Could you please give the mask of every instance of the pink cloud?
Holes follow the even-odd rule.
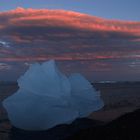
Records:
[[[130,55],[133,51],[135,55],[140,50],[136,47],[140,40],[140,22],[127,21],[109,20],[75,12],[71,11],[58,10],[54,10],[40,9],[42,10],[17,8],[17,9],[5,12],[0,12],[0,37],[8,39],[16,44],[13,48],[17,48],[14,50],[0,50],[6,56],[0,57],[0,61],[38,61],[50,59],[63,60],[82,60],[109,59],[130,58]],[[22,48],[19,47],[24,44],[28,47]],[[25,52],[30,49],[29,55]],[[122,51],[122,48],[128,48],[126,49]],[[45,45],[41,48],[40,47],[41,45]],[[36,55],[32,55],[35,53]]]
[[[5,12],[1,12],[0,14],[0,18],[2,17],[7,18],[7,22],[3,23],[5,24],[0,24],[0,27],[3,28],[7,26],[51,26],[59,26],[57,27],[63,26],[83,29],[88,30],[98,30],[109,31],[124,32],[128,32],[138,34],[140,33],[140,22],[124,21],[113,20],[109,20],[88,15],[70,11],[58,10],[52,10],[42,9],[44,10],[29,9],[17,8],[17,9]]]

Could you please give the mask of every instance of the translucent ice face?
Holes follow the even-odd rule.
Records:
[[[15,93],[3,101],[3,104],[8,113],[9,119],[14,126],[21,129],[30,130],[46,130],[60,124],[68,124],[75,120],[76,118],[88,116],[91,112],[98,110],[103,107],[103,102],[100,98],[100,94],[92,86],[82,75],[78,74],[73,74],[67,78],[66,76],[59,71],[55,64],[54,60],[50,60],[41,64],[41,65],[37,63],[32,65],[29,69],[24,75],[19,78],[18,82],[19,86],[19,90]]]

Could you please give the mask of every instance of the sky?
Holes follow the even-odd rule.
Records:
[[[32,64],[36,62],[42,62],[51,59],[55,59],[58,65],[63,72],[67,74],[78,72],[83,74],[91,81],[115,80],[116,81],[133,81],[140,80],[140,15],[139,17],[140,9],[139,10],[140,0],[108,0],[104,1],[98,0],[73,0],[69,1],[63,0],[32,0],[28,1],[18,0],[12,0],[10,4],[7,0],[0,0],[0,80],[17,80],[28,68]]]
[[[140,16],[139,14],[140,10],[139,5],[140,5],[140,1],[138,0],[104,0],[106,1],[102,0],[11,0],[9,3],[9,0],[0,0],[0,11],[4,11],[12,9],[15,9],[16,7],[31,8],[40,9],[44,8],[53,9],[62,9],[76,11],[81,13],[85,13],[106,18],[116,19],[129,20],[134,20],[138,21],[140,20]]]

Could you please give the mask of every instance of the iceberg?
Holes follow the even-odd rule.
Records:
[[[19,90],[15,93],[4,100],[2,103],[8,114],[9,119],[12,125],[18,128],[26,130],[36,130],[40,131],[49,129],[57,125],[62,124],[68,124],[72,123],[75,119],[80,118],[87,117],[90,113],[100,109],[105,105],[100,97],[100,93],[96,91],[90,83],[80,74],[72,74],[68,77],[61,73],[57,67],[54,60],[50,60],[45,62],[41,64],[38,63],[31,65],[29,69],[25,73],[25,74],[18,79]]]
[[[86,117],[93,112],[98,110],[103,107],[103,102],[100,98],[100,92],[95,90],[89,81],[84,78],[81,74],[77,73],[76,74],[72,74],[69,78],[69,79],[71,86],[71,99],[72,97],[71,102],[73,103],[73,107],[77,109],[79,113],[79,118]]]

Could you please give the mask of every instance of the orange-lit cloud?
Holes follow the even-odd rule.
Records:
[[[115,31],[139,33],[140,31],[140,22],[129,22],[125,21],[109,20],[92,16],[75,12],[70,11],[58,10],[48,10],[46,9],[42,10],[26,9],[20,8],[15,9],[17,10],[13,10],[6,12],[4,12],[0,13],[0,17],[4,19],[7,23],[6,25],[4,21],[3,22],[1,22],[5,24],[1,24],[1,29],[3,26],[3,28],[9,25],[10,26],[43,26],[41,27],[48,26],[63,27],[65,27],[63,26],[83,29],[96,30]]]
[[[67,71],[74,69],[74,68],[85,72],[85,71],[89,72],[96,71],[109,71],[116,68],[115,64],[121,64],[123,65],[119,65],[125,70],[129,63],[134,62],[140,58],[140,22],[126,21],[110,20],[88,15],[75,12],[71,11],[59,10],[54,10],[40,9],[42,10],[17,8],[17,9],[9,11],[4,12],[0,12],[0,41],[9,45],[6,47],[0,43],[0,63],[18,63],[17,66],[22,62],[26,64],[26,62],[40,61],[44,61],[50,59],[54,59],[58,60],[62,62],[68,61],[71,65],[67,67]],[[1,65],[1,69],[7,70],[5,66]],[[124,68],[123,63],[127,64],[127,66]],[[20,65],[21,70],[24,67]],[[12,68],[16,67],[15,64]],[[71,64],[73,63],[76,65]]]
[[[55,29],[56,27],[59,28],[65,28],[81,30],[92,31],[106,31],[124,33],[130,33],[134,35],[140,35],[140,22],[116,21],[118,20],[108,20],[101,18],[96,17],[70,11],[58,10],[48,10],[44,9],[44,10],[25,9],[21,8],[17,8],[17,9],[5,12],[1,12],[0,15],[0,29],[6,29],[9,31],[12,27],[12,29],[23,28],[34,27],[39,28],[37,27],[47,28],[51,27]],[[13,35],[19,35],[15,30],[15,34]],[[21,40],[16,40],[19,41]]]
[[[17,9],[5,12],[1,12],[0,15],[0,29],[3,33],[8,32],[4,35],[8,37],[8,33],[12,34],[13,38],[14,39],[18,42],[31,40],[33,36],[29,34],[29,30],[31,34],[33,32],[31,29],[35,30],[37,34],[38,32],[38,28],[42,30],[45,29],[48,31],[53,30],[55,33],[55,30],[62,30],[60,34],[60,32],[56,32],[55,35],[60,37],[60,36],[64,37],[71,36],[71,32],[63,32],[63,30],[67,30],[66,29],[71,31],[76,30],[77,35],[81,34],[82,32],[85,36],[85,32],[89,32],[91,34],[94,32],[103,32],[102,35],[104,37],[108,37],[108,35],[106,32],[120,33],[133,35],[139,37],[140,33],[140,22],[135,22],[108,20],[101,18],[96,17],[70,11],[58,10],[45,10],[47,9],[41,10],[29,9],[17,8]],[[29,28],[28,35],[27,39],[23,34],[27,35],[26,32],[22,34],[21,31],[24,30],[28,30]],[[41,36],[41,30],[40,33],[37,37],[39,38],[37,39],[42,39],[43,37]],[[44,32],[42,35],[44,36]],[[50,36],[51,34],[47,35]],[[79,34],[78,33],[80,30]]]

